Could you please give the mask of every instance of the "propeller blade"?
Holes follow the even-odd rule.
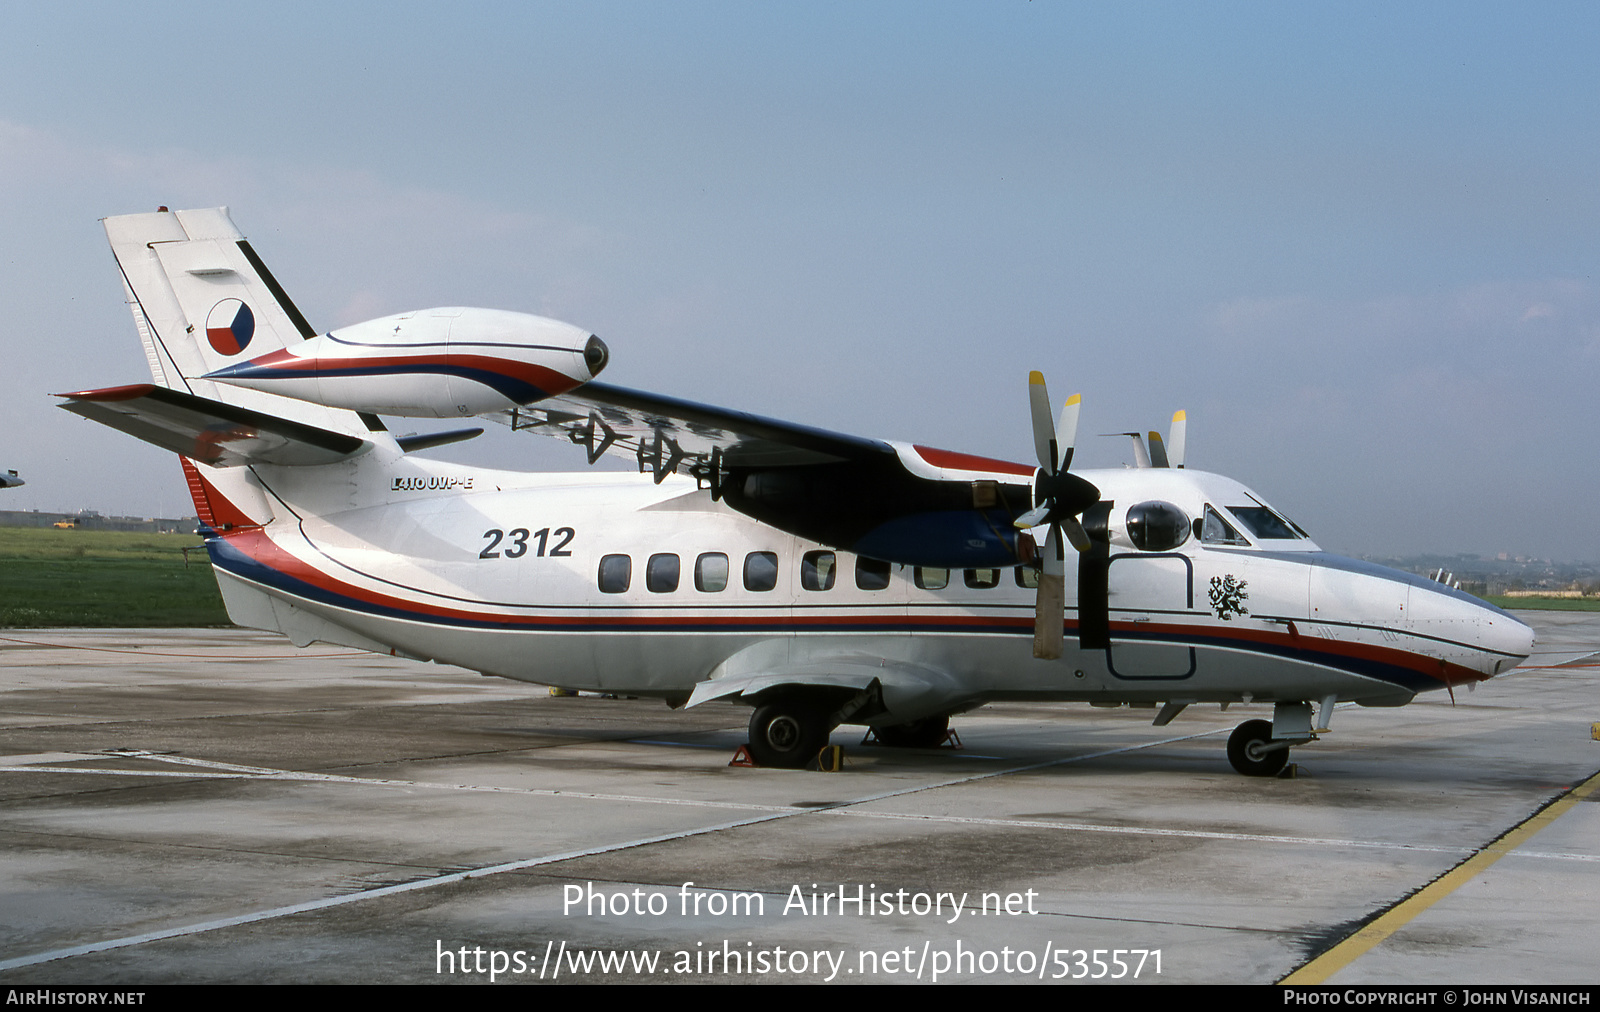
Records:
[[[1078,552],[1088,552],[1092,547],[1092,541],[1081,523],[1074,517],[1065,517],[1060,521],[1059,525],[1065,533],[1067,539]]]
[[[1059,525],[1051,523],[1045,543],[1040,550],[1040,558],[1042,565],[1042,572],[1046,575],[1053,575],[1060,576],[1064,574],[1064,552],[1062,544],[1061,529]]]
[[[1184,468],[1186,441],[1186,411],[1179,410],[1173,415],[1170,431],[1168,457],[1173,467],[1178,468]]]
[[[1029,395],[1032,424],[1037,459],[1046,472],[1053,474],[1057,469],[1056,435],[1050,410],[1050,402],[1043,374],[1032,370],[1029,374]]]
[[[1065,581],[1063,575],[1046,573],[1041,575],[1037,590],[1034,647],[1034,656],[1039,659],[1053,660],[1062,657],[1064,648]],[[1050,556],[1047,552],[1045,558],[1049,560]]]
[[[1048,517],[1051,508],[1049,504],[1045,504],[1032,509],[1018,517],[1014,522],[1014,527],[1019,530],[1027,530],[1038,526],[1045,522]]]
[[[1070,467],[1075,446],[1075,440],[1081,402],[1081,395],[1075,394],[1068,398],[1063,407],[1056,431],[1057,435],[1059,462],[1058,471],[1065,471]]]
[[[1168,457],[1164,443],[1159,433],[1153,430],[1148,432],[1149,453],[1151,460],[1151,466],[1158,468],[1169,468]]]

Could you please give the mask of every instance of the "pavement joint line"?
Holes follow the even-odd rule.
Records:
[[[1578,785],[1558,795],[1536,812],[1494,839],[1458,864],[1413,893],[1392,905],[1355,932],[1280,980],[1280,984],[1322,984],[1346,966],[1387,939],[1434,905],[1449,896],[1500,859],[1510,854],[1600,787],[1600,771]]]
[[[69,958],[307,913],[373,899],[572,860],[825,812],[851,806],[1055,766],[1218,734],[1214,730],[1076,756],[1028,764],[1007,770],[982,772],[937,783],[890,790],[823,808],[789,809],[713,825],[466,870],[400,884],[339,895],[217,919],[0,960],[0,972]],[[240,774],[209,774],[213,776],[244,776]]]
[[[909,813],[862,811],[856,807],[871,799],[856,799],[833,807],[798,809],[792,806],[545,789],[387,779],[291,771],[225,763],[131,749],[114,751],[117,756],[224,770],[209,773],[154,770],[87,769],[45,766],[0,767],[0,772],[30,772],[166,778],[256,780],[339,783],[364,786],[412,788],[566,798],[778,813],[809,811],[829,812],[840,817],[1030,828],[1121,835],[1273,843],[1302,846],[1466,855],[1476,853],[1476,848],[1213,830],[1189,829]],[[1548,860],[1600,861],[1600,856],[1557,852],[1521,852],[1518,857]],[[1147,747],[1136,746],[1050,761],[1053,765]],[[1010,771],[990,772],[974,775],[977,779],[1033,767],[1020,767]],[[947,786],[968,781],[959,780],[934,786]]]

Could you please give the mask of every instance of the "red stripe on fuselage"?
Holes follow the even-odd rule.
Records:
[[[467,369],[505,376],[538,388],[552,395],[566,392],[580,385],[580,381],[548,367],[488,356],[448,353],[441,355],[395,356],[365,358],[301,358],[285,352],[276,352],[252,361],[250,366],[295,372],[313,367],[319,375],[343,372],[363,372],[367,375],[384,375],[406,369]],[[328,379],[341,378],[329,374]]]

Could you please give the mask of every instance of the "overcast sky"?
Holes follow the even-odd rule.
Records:
[[[1159,427],[1187,408],[1190,464],[1245,481],[1332,549],[1346,553],[1495,552],[1600,560],[1600,287],[1600,8],[1591,4],[853,3],[583,3],[564,4],[35,4],[10,6],[0,41],[0,355],[0,468],[19,468],[29,485],[0,493],[0,507],[174,515],[192,512],[172,456],[54,408],[53,392],[144,381],[148,375],[98,219],[109,214],[223,204],[318,329],[431,305],[477,305],[547,314],[598,332],[614,352],[606,380],[860,434],[1028,461],[1027,370],[1043,369],[1057,398],[1083,393],[1083,434]],[[532,437],[498,432],[437,454],[505,468],[582,469],[582,452]],[[1083,466],[1121,466],[1127,440],[1081,438]]]

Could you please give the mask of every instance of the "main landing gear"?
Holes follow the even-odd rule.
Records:
[[[827,744],[837,714],[817,700],[779,699],[756,708],[749,724],[749,752],[752,759],[761,766],[784,768],[801,768],[807,766]],[[873,730],[879,745],[900,748],[933,748],[942,745],[949,733],[949,715],[939,715],[896,725],[877,726]]]
[[[782,699],[756,708],[749,724],[749,752],[756,763],[763,766],[783,768],[801,768],[811,761],[826,744],[832,729],[828,721],[830,715],[820,707],[800,701]]]

